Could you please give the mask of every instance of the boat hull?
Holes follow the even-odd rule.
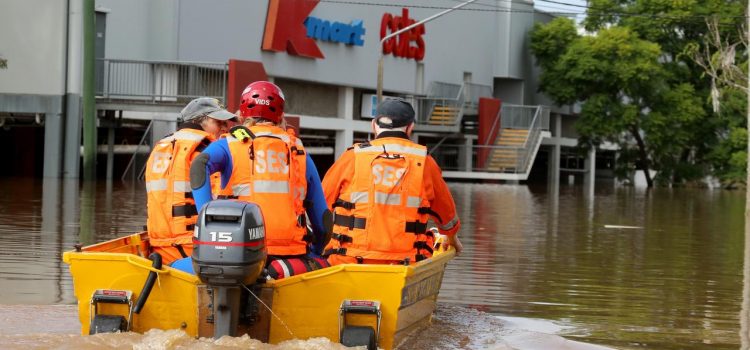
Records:
[[[434,257],[410,266],[392,265],[365,265],[349,264],[335,266],[280,280],[267,281],[256,295],[270,310],[260,305],[258,315],[252,325],[239,325],[238,334],[247,334],[264,342],[275,343],[290,339],[307,339],[313,337],[326,337],[337,342],[339,338],[339,309],[344,299],[379,301],[382,317],[380,326],[379,347],[389,350],[412,332],[428,323],[435,307],[446,264],[454,257],[454,250],[444,251],[438,250]],[[157,270],[151,266],[151,261],[145,258],[149,251],[147,234],[141,233],[86,247],[79,251],[64,252],[63,260],[70,266],[83,334],[89,334],[91,297],[96,289],[131,290],[137,300],[150,271],[157,273],[158,278],[140,314],[132,315],[131,331],[144,332],[152,328],[165,329],[181,329],[191,336],[213,337],[213,330],[210,288],[201,283],[197,276],[168,267]],[[375,325],[375,317],[368,315],[347,315],[347,324]],[[100,305],[99,313],[127,315],[126,305]]]

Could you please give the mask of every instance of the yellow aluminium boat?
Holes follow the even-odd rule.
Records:
[[[378,348],[390,349],[397,345],[408,335],[428,323],[434,310],[446,265],[456,254],[452,248],[448,251],[437,248],[433,257],[411,265],[338,265],[279,280],[270,280],[255,286],[256,299],[246,292],[248,305],[254,300],[262,300],[267,307],[258,302],[252,307],[244,305],[243,310],[255,308],[251,316],[239,320],[234,335],[248,334],[253,338],[272,343],[298,338],[324,337],[347,344],[341,339],[346,337],[342,329],[355,330],[350,335],[357,336],[362,329],[373,329]],[[62,259],[70,266],[83,334],[90,334],[92,321],[100,315],[116,315],[125,325],[121,330],[144,332],[150,329],[181,329],[191,336],[202,337],[214,336],[215,310],[212,306],[212,287],[202,283],[198,276],[169,267],[155,268],[148,258],[150,248],[147,233],[140,233],[65,252]],[[157,276],[149,293],[143,284],[150,276]],[[135,298],[143,308],[133,314]]]

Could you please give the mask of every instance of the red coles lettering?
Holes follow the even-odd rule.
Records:
[[[396,57],[403,57],[413,59],[420,61],[424,58],[425,50],[425,43],[423,39],[425,32],[425,26],[422,24],[385,41],[382,48],[384,55],[392,54]],[[386,37],[389,33],[393,33],[417,22],[413,19],[409,17],[408,8],[402,8],[402,16],[395,16],[388,13],[384,14],[381,21],[380,36],[381,40]]]

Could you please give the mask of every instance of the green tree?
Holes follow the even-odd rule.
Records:
[[[703,70],[710,80],[711,84],[711,100],[713,109],[718,115],[723,125],[727,126],[716,148],[711,154],[711,158],[716,175],[731,188],[736,184],[747,184],[747,118],[740,117],[747,112],[748,77],[747,72],[748,65],[747,48],[748,39],[746,26],[739,27],[736,31],[722,29],[721,18],[713,17],[706,21],[708,31],[704,38],[704,46],[692,45],[685,50]]]
[[[639,168],[650,169],[648,153],[641,131],[651,93],[656,87],[652,82],[661,79],[665,73],[659,63],[660,49],[658,45],[641,40],[626,28],[616,27],[602,30],[595,36],[579,36],[572,20],[559,17],[546,25],[538,25],[532,33],[532,50],[543,69],[540,88],[560,105],[583,101],[581,113],[577,126],[583,144],[591,146],[607,141],[617,142],[624,149],[635,148],[638,154]],[[653,181],[646,171],[649,187]]]
[[[692,45],[704,46],[703,40],[706,30],[704,19],[707,14],[719,15],[723,26],[742,22],[742,3],[731,1],[716,1],[594,0],[589,2],[589,8],[584,25],[589,34],[580,36],[571,20],[557,19],[545,25],[537,25],[532,34],[532,50],[542,68],[541,89],[559,104],[581,103],[582,109],[577,125],[581,145],[593,147],[606,140],[619,144],[622,152],[617,164],[627,169],[643,169],[648,183],[677,184],[697,179],[714,170],[712,161],[716,161],[716,145],[729,139],[730,125],[726,118],[718,118],[710,106],[711,86],[699,66],[684,52]],[[658,170],[656,178],[650,179],[648,169]]]

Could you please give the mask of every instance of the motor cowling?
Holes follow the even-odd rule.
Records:
[[[254,283],[260,275],[264,267],[267,254],[265,243],[265,227],[262,212],[259,206],[253,203],[233,200],[216,200],[208,203],[201,211],[198,218],[193,239],[194,247],[192,255],[194,270],[203,283],[216,286],[225,286]]]

